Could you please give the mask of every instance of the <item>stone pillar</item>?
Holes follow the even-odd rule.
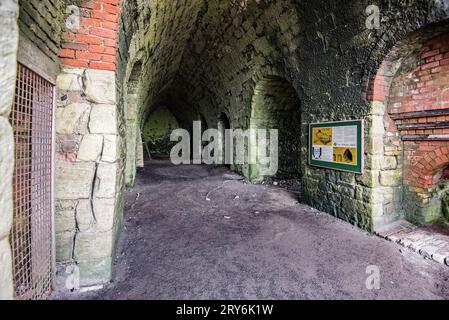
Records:
[[[0,7],[0,101],[0,214],[0,300],[8,299],[12,299],[14,294],[13,289],[12,256],[9,238],[12,222],[13,215],[12,190],[12,180],[14,164],[14,149],[13,132],[8,119],[13,102],[14,97],[16,74],[16,67],[18,43],[18,27],[17,23],[18,13],[18,7],[17,0],[2,0]]]
[[[137,148],[139,130],[138,109],[138,94],[128,94],[125,103],[126,129],[126,144],[127,148],[126,153],[125,180],[126,186],[133,186],[135,181],[136,172]]]
[[[145,159],[144,151],[144,147],[142,138],[142,134],[139,126],[137,130],[138,130],[137,138],[136,155],[136,166],[139,168],[143,168],[144,166],[144,157]]]
[[[74,20],[64,35],[60,55],[63,68],[57,79],[58,98],[56,118],[57,146],[56,181],[56,258],[59,266],[77,265],[80,273],[80,284],[84,286],[107,282],[111,277],[111,269],[117,235],[120,229],[123,209],[122,189],[123,185],[123,160],[119,130],[120,124],[117,102],[116,81],[116,49],[119,9],[118,0],[93,0],[84,2],[79,9],[73,10],[69,18]],[[78,12],[82,15],[78,17],[72,15]],[[79,17],[80,23],[75,22]]]

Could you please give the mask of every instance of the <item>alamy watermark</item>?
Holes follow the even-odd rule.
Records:
[[[375,265],[371,265],[366,268],[366,273],[368,276],[366,279],[365,285],[368,290],[379,290],[380,288],[380,268]]]
[[[367,16],[365,23],[366,24],[366,28],[370,30],[376,29],[376,30],[380,29],[380,8],[376,5],[370,5],[366,8],[365,12]]]
[[[66,14],[67,16],[65,20],[65,23],[67,30],[75,30],[80,29],[81,25],[80,24],[80,8],[74,5],[68,5],[66,9]]]
[[[176,165],[185,164],[200,164],[204,163],[210,165],[214,164],[241,165],[257,165],[259,175],[264,176],[272,176],[276,174],[278,170],[278,129],[229,129],[223,130],[213,129],[209,129],[202,132],[201,121],[193,121],[193,137],[186,129],[177,129],[172,132],[170,139],[173,142],[179,142],[172,148],[170,156],[172,163]]]
[[[67,276],[65,282],[66,289],[70,290],[71,291],[80,289],[80,270],[78,266],[76,265],[70,265],[66,267],[65,272]]]

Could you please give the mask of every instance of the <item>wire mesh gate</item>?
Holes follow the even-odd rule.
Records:
[[[13,183],[14,216],[11,237],[13,253],[13,267],[16,299],[46,299],[51,292],[52,272],[52,245],[52,137],[54,86],[42,77],[23,65],[19,64],[16,86],[16,94],[15,101],[10,118],[14,132],[15,146],[15,169]]]

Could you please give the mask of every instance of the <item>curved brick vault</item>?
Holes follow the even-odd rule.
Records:
[[[404,188],[404,204],[400,205],[409,219],[420,222],[429,222],[442,217],[441,209],[438,204],[443,193],[439,190],[444,188],[441,183],[445,181],[444,169],[449,166],[448,148],[449,144],[449,129],[447,125],[449,117],[449,97],[447,89],[449,76],[449,27],[447,21],[443,23],[419,29],[401,42],[395,45],[388,55],[381,63],[377,71],[367,82],[366,98],[384,105],[385,146],[384,152],[385,156],[389,153],[396,157],[397,166],[389,169],[392,174]]]

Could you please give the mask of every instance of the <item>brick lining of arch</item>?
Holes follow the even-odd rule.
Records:
[[[411,215],[411,219],[420,222],[428,222],[438,218],[434,211],[430,214],[426,213],[425,206],[431,203],[437,192],[439,183],[446,178],[442,173],[449,163],[449,33],[444,33],[422,42],[420,46],[413,49],[400,47],[393,49],[392,54],[397,59],[388,59],[382,62],[377,72],[366,81],[367,88],[363,96],[369,101],[381,103],[385,106],[384,122],[386,135],[385,140],[385,150],[393,143],[402,154],[403,161],[402,178],[405,189],[405,195],[404,207],[406,215]],[[405,56],[401,56],[401,50],[412,54]]]
[[[407,163],[404,174],[404,182],[405,184],[419,188],[432,188],[435,183],[437,183],[444,178],[442,173],[449,163],[449,146],[447,141],[427,141],[413,142],[405,142],[405,156]]]

